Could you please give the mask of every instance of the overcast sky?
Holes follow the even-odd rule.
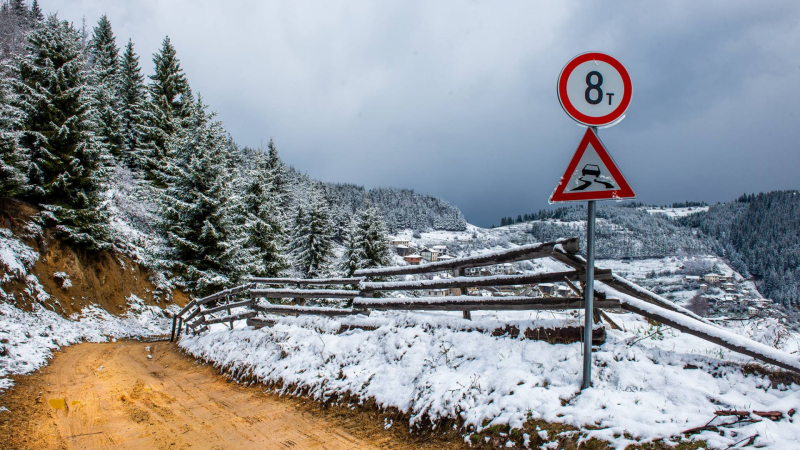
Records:
[[[628,68],[635,92],[625,120],[599,134],[642,202],[660,204],[686,200],[725,201],[747,192],[800,188],[800,1],[546,2],[448,1],[144,1],[40,0],[43,9],[80,25],[82,15],[93,28],[101,14],[107,13],[120,46],[132,38],[146,75],[152,74],[152,55],[169,34],[194,91],[201,94],[239,144],[257,146],[273,137],[285,161],[315,178],[326,181],[409,188],[439,196],[460,207],[470,222],[485,226],[499,224],[500,216],[521,214],[547,207],[547,201],[582,137],[583,130],[562,111],[556,96],[556,80],[561,69],[574,55],[592,50],[611,54]]]

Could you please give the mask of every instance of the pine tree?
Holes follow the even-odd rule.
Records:
[[[296,270],[304,277],[311,278],[322,277],[329,273],[331,259],[333,255],[333,245],[332,236],[333,226],[330,216],[330,209],[319,191],[315,190],[310,193],[309,203],[299,206],[295,218],[291,248]]]
[[[33,0],[30,11],[30,15],[31,19],[37,23],[40,23],[44,21],[44,16],[40,7],[37,0]]]
[[[357,219],[353,217],[347,229],[344,245],[345,250],[340,264],[340,268],[345,275],[349,277],[353,275],[355,271],[366,266],[365,261],[366,257],[360,241],[360,234]]]
[[[210,121],[212,117],[206,114],[202,100],[198,100],[194,108],[192,126],[181,131],[167,142],[166,169],[160,172],[164,186],[162,204],[163,221],[161,227],[170,246],[167,265],[184,280],[187,288],[201,296],[228,287],[256,269],[258,261],[255,252],[247,247],[247,237],[240,226],[245,220],[240,216],[244,206],[234,190],[234,173],[228,168],[229,150],[224,130],[219,122]]]
[[[139,58],[135,52],[133,43],[130,39],[126,46],[120,65],[119,92],[121,115],[121,122],[124,151],[123,162],[129,167],[140,170],[144,168],[145,159],[141,152],[141,140],[144,133],[143,115],[146,99],[146,88],[144,84],[144,80],[139,63]]]
[[[9,106],[6,102],[8,95],[8,83],[4,83],[2,95],[0,99],[0,199],[12,198],[24,193],[27,188],[28,179],[27,175],[28,155],[24,148],[18,145],[21,126],[21,119],[19,111]]]
[[[160,51],[153,56],[155,74],[150,76],[151,82],[148,86],[149,100],[142,112],[143,123],[142,150],[141,155],[146,159],[145,168],[148,179],[158,179],[157,173],[162,167],[166,152],[166,141],[179,132],[182,126],[181,121],[189,116],[187,105],[193,104],[182,97],[190,93],[189,86],[169,37],[165,37]]]
[[[106,148],[115,158],[120,159],[122,155],[124,142],[120,114],[121,107],[118,95],[119,89],[119,52],[110,23],[105,13],[99,21],[88,44],[90,62],[93,68],[92,77],[94,88],[95,108],[97,112],[97,133]]]
[[[289,189],[289,181],[285,165],[279,158],[278,150],[272,138],[271,138],[267,146],[268,156],[268,168],[272,174],[271,196],[275,199],[279,212],[283,217],[284,223],[288,220],[285,216],[287,211],[289,211],[294,200]]]
[[[101,191],[106,175],[104,168],[106,154],[94,131],[94,112],[78,33],[70,24],[52,15],[30,35],[26,52],[18,58],[13,73],[11,104],[21,117],[21,145],[29,152],[31,160],[29,175],[32,188],[27,194],[30,199],[40,202],[45,210],[41,217],[49,224],[56,224],[58,234],[70,241],[92,249],[105,247],[110,237],[107,214],[102,206]]]
[[[24,2],[20,0],[5,0],[0,3],[0,62],[5,63],[23,51],[27,42],[26,35],[32,28],[35,24]],[[0,70],[5,76],[6,70],[4,67],[0,66]]]
[[[259,257],[259,267],[251,274],[256,276],[273,277],[280,275],[289,266],[284,254],[284,246],[286,238],[281,215],[278,209],[279,198],[274,195],[274,172],[269,157],[261,151],[257,151],[252,156],[251,167],[247,168],[243,191],[243,208],[247,212],[245,228],[248,237],[247,246],[256,251]]]
[[[391,261],[391,253],[385,225],[379,210],[371,205],[359,213],[358,219],[354,221],[349,230],[346,240],[345,251],[342,267],[347,276],[352,276],[355,270],[389,265]]]

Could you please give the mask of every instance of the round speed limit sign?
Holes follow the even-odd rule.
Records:
[[[632,95],[632,87],[629,74],[622,64],[611,56],[596,51],[579,55],[572,59],[561,71],[558,81],[558,95],[560,103],[567,114],[578,122],[590,126],[603,126],[613,123],[622,117],[629,105]]]

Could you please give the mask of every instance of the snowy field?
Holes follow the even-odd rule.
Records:
[[[653,214],[663,214],[671,218],[678,218],[687,216],[696,213],[708,211],[709,207],[707,206],[698,206],[694,207],[672,208],[647,208],[645,209],[648,213]]]

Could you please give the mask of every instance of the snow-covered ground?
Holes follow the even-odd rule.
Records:
[[[675,218],[684,217],[693,214],[701,212],[708,211],[709,207],[707,206],[697,206],[693,207],[671,208],[646,208],[646,211],[651,214],[663,214],[671,218]]]

